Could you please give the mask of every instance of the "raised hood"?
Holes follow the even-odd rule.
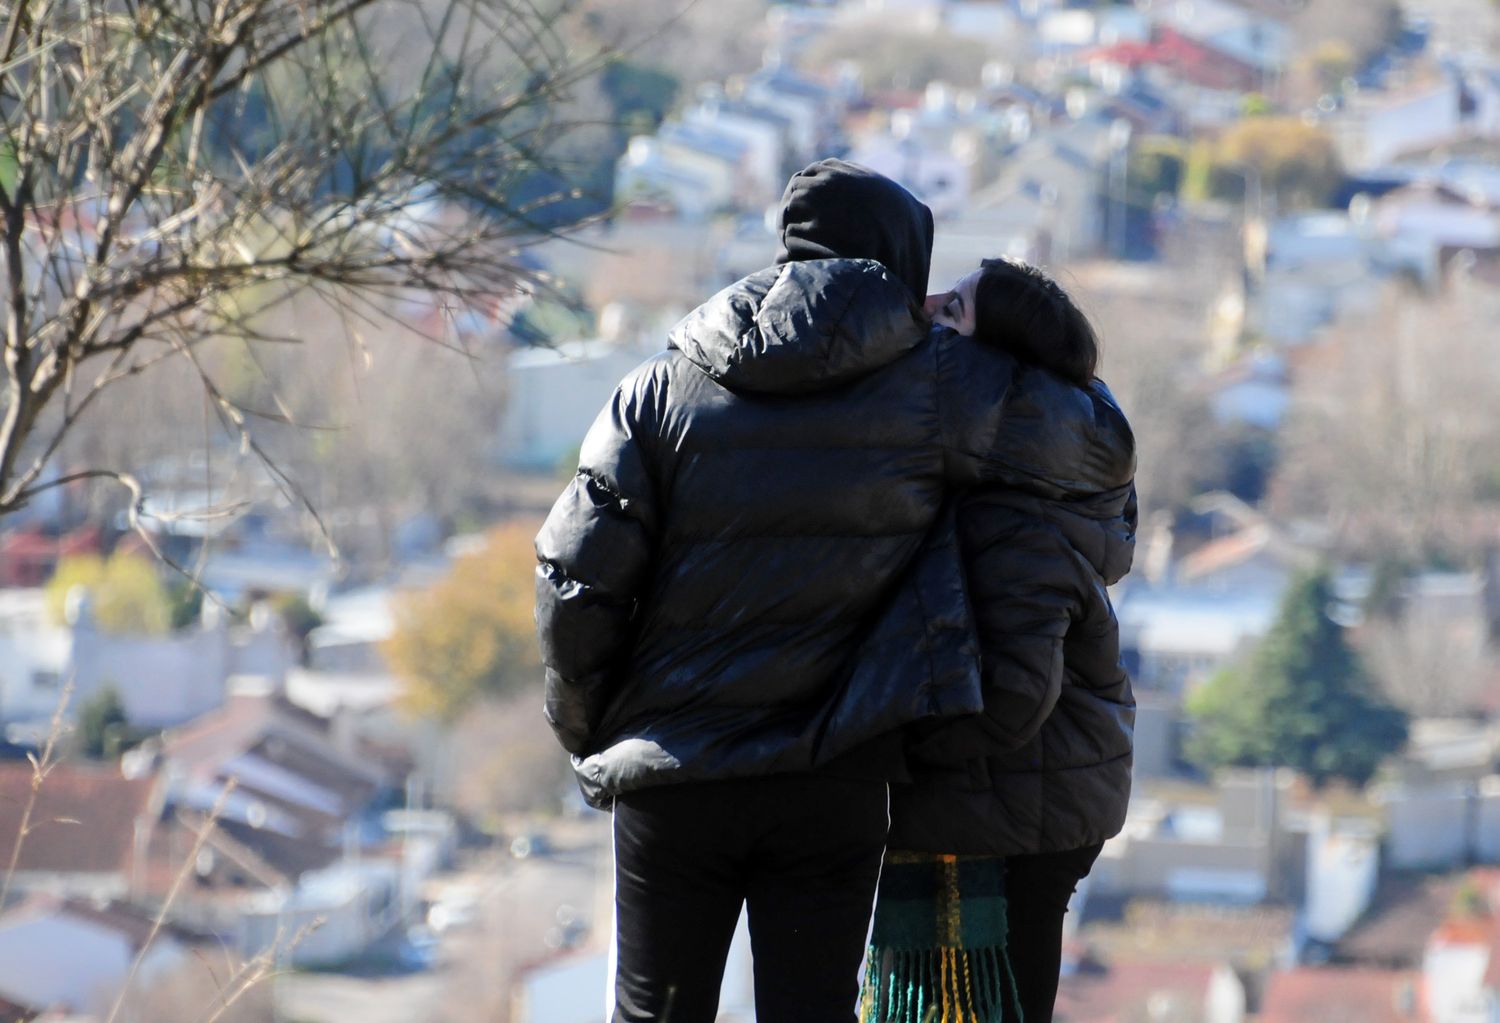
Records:
[[[722,290],[682,320],[669,334],[669,343],[717,382],[735,391],[750,393],[794,394],[818,391],[859,378],[891,362],[920,343],[927,333],[924,319],[907,286],[873,259],[822,259],[787,263],[757,272]]]

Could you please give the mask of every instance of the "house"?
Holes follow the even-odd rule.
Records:
[[[944,85],[934,82],[926,91],[922,105],[914,110],[894,110],[887,130],[857,138],[848,158],[900,182],[931,208],[936,219],[948,219],[968,210],[969,194],[984,147],[985,131],[982,115],[976,112],[972,94],[961,101]]]
[[[1154,40],[1184,40],[1212,51],[1220,63],[1249,74],[1235,83],[1243,91],[1266,91],[1266,85],[1290,58],[1294,39],[1291,29],[1280,20],[1227,0],[1143,0],[1141,6],[1154,24]]]
[[[395,783],[379,768],[336,748],[327,730],[327,722],[292,706],[282,697],[265,690],[234,692],[224,707],[164,736],[155,754],[169,777],[168,801],[172,807],[201,812],[213,806],[227,782],[235,784],[220,817],[219,830],[264,855],[268,864],[289,880],[338,858],[345,847],[378,837],[378,801]]]
[[[1463,877],[1456,874],[1439,875],[1386,871],[1380,877],[1372,904],[1367,913],[1328,950],[1329,961],[1338,964],[1370,967],[1391,971],[1419,971],[1425,951],[1427,940],[1447,917]]]
[[[1006,157],[998,180],[975,192],[969,205],[973,215],[986,218],[1001,232],[993,245],[1003,245],[1005,253],[1042,263],[1064,263],[1097,252],[1105,239],[1105,219],[1100,199],[1111,163],[1123,149],[1112,142],[1114,121],[1094,114],[1038,131]],[[1008,237],[1016,242],[1004,244]]]
[[[85,526],[56,536],[40,528],[18,529],[0,534],[0,588],[19,587],[41,587],[51,578],[59,559],[75,555],[100,553],[100,532],[97,527]]]
[[[26,730],[34,737],[44,737],[50,720],[61,699],[70,656],[71,632],[61,623],[55,622],[49,613],[45,591],[39,588],[0,589],[0,722],[10,726],[17,722],[31,723],[34,727]],[[13,741],[24,737],[14,727],[9,727],[7,737]]]
[[[1138,689],[1153,689],[1180,697],[1237,656],[1268,631],[1277,611],[1282,590],[1268,586],[1249,592],[1209,592],[1167,585],[1128,587],[1117,602],[1123,649]]]
[[[154,934],[154,914],[125,903],[32,896],[0,914],[0,1003],[9,1002],[98,1019],[107,1017],[138,955],[145,949],[133,983],[134,991],[145,992],[163,983],[174,974],[190,967],[192,950],[203,951],[204,937],[168,924]]]
[[[146,852],[145,889],[156,898],[178,885],[173,917],[219,935],[247,958],[272,948],[298,965],[325,965],[353,960],[415,909],[422,882],[439,864],[444,835],[411,834],[398,841],[384,828],[385,810],[395,802],[399,779],[350,741],[348,750],[331,723],[296,708],[276,693],[241,686],[223,708],[127,755],[124,767],[133,774],[159,776],[165,781],[164,812]]]
[[[1461,84],[1455,76],[1435,74],[1405,85],[1394,91],[1362,91],[1351,97],[1344,107],[1325,122],[1345,167],[1353,171],[1366,171],[1389,163],[1406,154],[1426,150],[1457,138],[1462,133]]]
[[[1440,279],[1446,259],[1454,252],[1463,250],[1492,255],[1500,251],[1500,193],[1500,183],[1470,173],[1468,183],[1458,174],[1452,174],[1448,180],[1420,180],[1391,190],[1363,206],[1372,230],[1383,239],[1395,258],[1412,267],[1423,281],[1433,285]]]
[[[1387,823],[1386,845],[1391,864],[1400,869],[1450,868],[1473,862],[1492,864],[1500,863],[1500,775],[1490,773],[1476,780],[1459,777],[1398,778],[1380,787],[1375,794],[1385,812]],[[1420,729],[1414,739],[1414,746],[1422,741]]]
[[[784,185],[787,154],[791,144],[791,119],[766,108],[728,97],[720,86],[711,85],[700,88],[697,102],[681,114],[682,123],[692,126],[701,126],[722,136],[735,139],[743,145],[742,181],[739,202],[747,208],[754,209],[774,202]]]
[[[379,646],[392,635],[395,627],[391,586],[373,585],[353,588],[328,595],[318,610],[322,621],[307,637],[308,662],[313,671],[369,675],[385,672],[386,668]],[[309,681],[307,672],[297,677],[304,683]],[[292,677],[298,673],[288,672],[289,692]]]
[[[636,344],[599,339],[562,344],[551,348],[519,351],[509,356],[507,371],[511,392],[497,437],[497,458],[508,466],[552,472],[574,459],[586,432],[621,379],[646,359],[649,353]]]
[[[1281,345],[1296,345],[1312,339],[1319,330],[1350,314],[1377,306],[1383,281],[1396,266],[1386,246],[1367,223],[1357,222],[1344,212],[1311,211],[1277,218],[1267,226],[1264,265],[1251,268],[1258,281],[1250,311],[1255,328],[1266,338]]]
[[[1014,39],[1021,28],[1014,4],[992,0],[948,0],[941,12],[942,28],[956,36],[991,42],[1002,42]]]
[[[844,96],[837,90],[800,74],[774,56],[760,69],[735,84],[741,100],[787,119],[791,162],[798,167],[834,150],[838,125],[844,106]]]
[[[246,626],[231,622],[216,603],[205,602],[199,623],[162,636],[108,633],[95,624],[91,603],[83,590],[69,597],[63,622],[52,621],[43,590],[0,590],[0,656],[0,697],[0,721],[29,735],[43,734],[60,698],[64,679],[73,685],[69,715],[107,688],[116,691],[131,724],[149,728],[171,727],[190,720],[223,704],[227,680],[236,674],[251,673],[272,678],[278,685],[296,659],[296,646],[270,607],[257,607]]]
[[[269,949],[284,949],[284,961],[299,967],[340,965],[354,959],[392,930],[414,906],[403,901],[401,863],[393,859],[376,859],[359,862],[346,861],[303,875],[291,890],[270,889],[246,896],[240,905],[236,945],[242,955],[251,956]]]
[[[747,153],[746,144],[736,137],[700,124],[696,125],[668,122],[654,135],[633,137],[618,163],[615,176],[615,194],[621,202],[643,201],[664,205],[686,220],[700,221],[712,215],[732,208],[742,188],[741,164]]]
[[[1421,967],[1428,1019],[1433,1023],[1481,1023],[1500,1017],[1500,938],[1500,921],[1494,908],[1500,905],[1500,873],[1491,868],[1471,870],[1457,892],[1446,918],[1428,938]]]
[[[1210,381],[1210,406],[1215,419],[1221,423],[1240,424],[1267,431],[1274,431],[1281,425],[1290,405],[1290,381],[1285,358],[1275,352],[1255,352],[1238,360],[1212,377]]]
[[[1350,815],[1337,818],[1326,809],[1318,809],[1304,815],[1307,854],[1305,896],[1299,919],[1299,937],[1304,940],[1329,945],[1336,943],[1360,920],[1373,903],[1377,890],[1381,864],[1380,823],[1376,818]]]
[[[1366,967],[1298,967],[1271,974],[1262,998],[1259,1023],[1420,1023],[1429,1019],[1421,1005],[1421,976],[1412,970],[1389,970]]]
[[[1216,790],[1179,785],[1146,785],[1135,791],[1123,831],[1107,843],[1094,868],[1090,890],[1094,895],[1133,896],[1251,905],[1270,899],[1300,898],[1306,875],[1305,837],[1288,829],[1287,816],[1292,779],[1288,773],[1267,770],[1236,772],[1224,777]]]
[[[1060,979],[1054,1017],[1055,1023],[1093,1023],[1104,1020],[1123,1023],[1238,1023],[1245,1019],[1246,995],[1242,982],[1227,964],[1141,962],[1120,960],[1102,964],[1089,961]]]
[[[13,850],[24,818],[28,829],[19,850],[10,885],[14,891],[109,899],[126,898],[139,888],[143,874],[145,851],[161,817],[166,788],[154,777],[127,778],[113,765],[60,762],[53,767],[33,796],[33,767],[29,762],[0,762],[0,849]]]

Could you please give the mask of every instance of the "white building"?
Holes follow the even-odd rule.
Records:
[[[582,439],[618,383],[648,356],[638,346],[593,340],[519,351],[508,357],[509,396],[497,440],[497,458],[508,465],[530,469],[553,471],[575,455]]]
[[[181,724],[223,704],[227,679],[236,674],[257,674],[279,686],[296,659],[295,647],[276,615],[261,607],[248,626],[233,625],[214,603],[205,602],[201,623],[163,636],[108,634],[94,624],[86,598],[70,601],[68,623],[54,623],[48,618],[44,590],[0,591],[0,720],[20,738],[36,737],[56,710],[65,681],[73,686],[69,716],[106,688],[115,689],[133,726],[166,727]]]
[[[151,917],[144,912],[108,905],[34,897],[0,915],[0,998],[41,1010],[59,1010],[101,1020],[108,1014],[151,930]],[[146,992],[188,963],[189,950],[170,926],[154,936],[137,970],[132,990]]]

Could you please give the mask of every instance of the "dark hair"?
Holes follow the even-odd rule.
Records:
[[[1021,361],[1038,365],[1081,386],[1094,379],[1099,357],[1098,339],[1086,316],[1060,286],[1039,268],[1017,261],[1002,258],[982,260],[980,274],[975,287],[975,338],[1004,348]]]

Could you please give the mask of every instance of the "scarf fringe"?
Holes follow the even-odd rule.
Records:
[[[918,950],[898,950],[871,946],[861,1001],[861,1023],[1019,1023],[1021,1018],[1014,976],[1004,946],[969,949],[946,947]]]

